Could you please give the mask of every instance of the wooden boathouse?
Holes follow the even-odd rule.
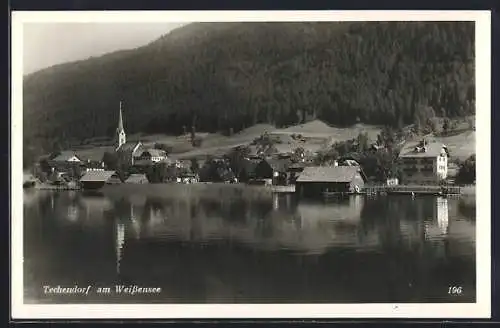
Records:
[[[102,188],[105,184],[116,178],[116,171],[87,171],[84,175],[80,180],[81,186],[82,184],[83,189],[88,190],[94,190]]]
[[[322,197],[328,194],[352,194],[361,192],[366,182],[366,177],[359,166],[330,166],[328,167],[306,167],[300,174],[296,182],[296,191],[300,197]]]

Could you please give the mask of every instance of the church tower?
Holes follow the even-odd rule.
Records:
[[[124,144],[126,143],[126,136],[123,125],[122,110],[122,102],[120,101],[119,117],[118,126],[118,127],[116,131],[117,135],[117,150]]]

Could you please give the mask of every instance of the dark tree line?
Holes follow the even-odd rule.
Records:
[[[188,25],[144,47],[51,68],[29,75],[24,82],[24,123],[25,143],[36,144],[35,149],[47,149],[93,137],[112,136],[116,128],[119,101],[124,100],[124,119],[127,132],[180,134],[193,127],[198,131],[233,133],[257,123],[268,123],[285,126],[316,118],[336,126],[345,126],[359,122],[397,126],[413,123],[426,127],[428,116],[457,117],[473,114],[475,109],[474,80],[474,22],[358,22],[353,23],[201,23]]]

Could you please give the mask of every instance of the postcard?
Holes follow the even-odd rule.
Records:
[[[11,202],[12,312],[13,319],[95,319],[396,318],[487,318],[491,316],[490,166],[491,56],[489,11],[230,11],[12,12]]]

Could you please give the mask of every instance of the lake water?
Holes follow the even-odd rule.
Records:
[[[475,209],[462,204],[460,200],[429,197],[388,196],[375,198],[357,196],[342,200],[312,203],[298,201],[291,195],[284,194],[253,200],[234,197],[216,198],[193,197],[159,198],[140,196],[112,197],[71,192],[24,191],[24,271],[25,303],[107,303],[130,302],[165,303],[305,303],[414,302],[475,302],[476,285],[475,268]],[[90,288],[89,295],[45,293],[44,286],[56,286]],[[114,285],[136,285],[140,287],[160,288],[153,293],[117,294]],[[462,287],[462,295],[449,295],[448,290],[452,286]],[[98,287],[110,287],[112,292],[98,291]]]

